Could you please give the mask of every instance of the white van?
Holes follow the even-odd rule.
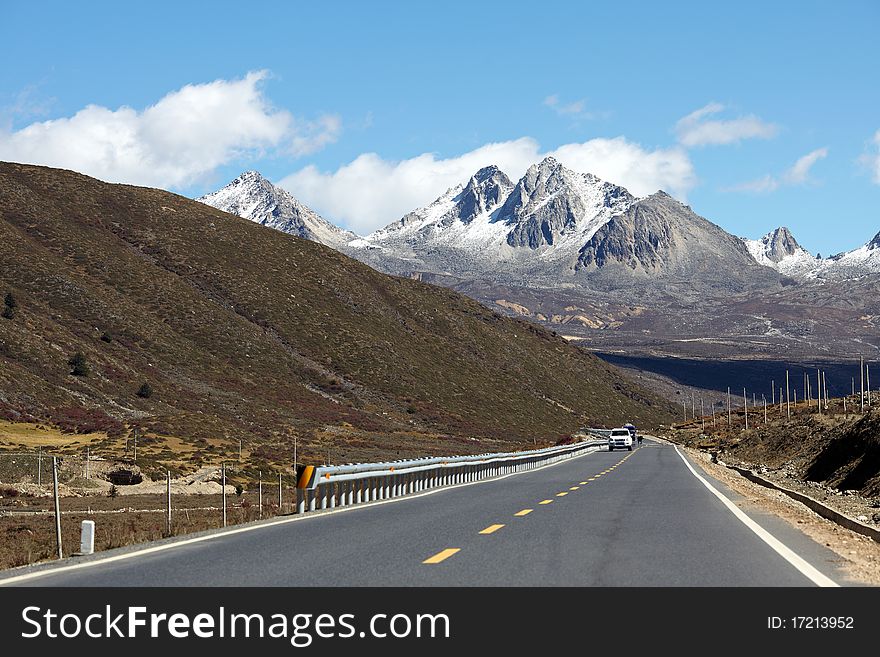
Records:
[[[633,439],[632,434],[629,429],[625,427],[613,429],[608,440],[609,451],[614,451],[615,448],[626,449],[632,452],[633,446]]]

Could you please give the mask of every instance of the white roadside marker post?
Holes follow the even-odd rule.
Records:
[[[95,526],[95,522],[91,520],[84,520],[81,524],[81,540],[79,554],[81,556],[93,554],[94,552]]]

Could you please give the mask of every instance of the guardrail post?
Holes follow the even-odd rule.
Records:
[[[347,490],[350,483],[349,481],[342,481],[337,483],[338,499],[338,507],[346,506],[347,502]]]
[[[295,488],[296,502],[296,513],[301,514],[305,513],[306,509],[306,502],[305,498],[306,490],[298,488]]]

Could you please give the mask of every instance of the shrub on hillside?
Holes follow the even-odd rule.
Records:
[[[10,292],[5,295],[3,309],[1,314],[3,318],[8,319],[13,319],[15,315],[15,310],[18,304],[11,292]]]
[[[76,352],[68,361],[68,364],[71,369],[70,375],[88,377],[89,370],[87,361],[84,355],[80,352]]]
[[[144,382],[140,387],[137,392],[137,396],[144,398],[149,398],[152,396],[153,390],[151,386],[150,386],[148,382]]]

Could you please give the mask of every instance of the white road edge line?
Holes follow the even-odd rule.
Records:
[[[714,487],[703,477],[697,473],[693,467],[675,445],[675,451],[693,475],[730,510],[732,514],[751,530],[776,552],[816,585],[822,587],[840,587],[838,584],[823,574],[754,521],[723,494]]]
[[[74,563],[6,578],[0,572],[0,587],[46,576],[88,568],[165,551],[176,548],[233,535],[277,526],[294,522],[327,517],[337,514],[355,510],[371,508],[381,505],[419,498],[459,488],[500,481],[507,478],[538,471],[565,463],[602,450],[602,445],[595,448],[589,448],[577,456],[552,463],[530,470],[503,475],[493,478],[441,487],[415,494],[405,495],[394,498],[336,508],[331,510],[321,510],[263,523],[219,531],[208,535],[173,542],[79,563]]]

